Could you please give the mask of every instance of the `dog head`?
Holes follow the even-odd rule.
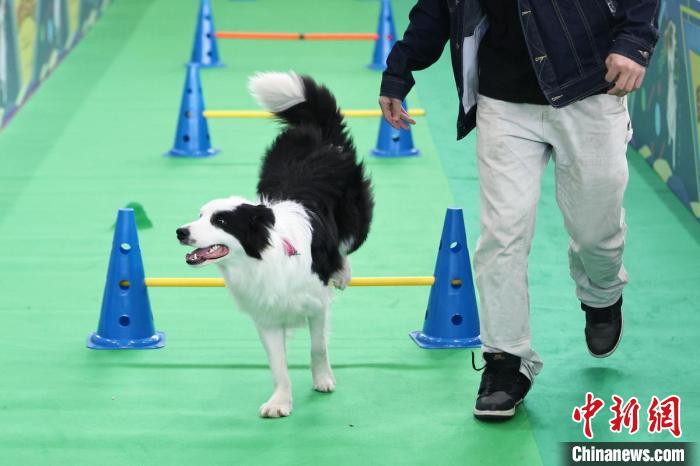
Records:
[[[235,197],[210,201],[202,207],[199,219],[182,226],[176,230],[177,237],[181,244],[194,247],[196,249],[186,255],[186,261],[189,265],[198,266],[228,260],[232,260],[242,255],[257,259],[262,259],[261,253],[270,245],[270,231],[276,222],[273,211],[267,206],[251,203],[242,198]]]

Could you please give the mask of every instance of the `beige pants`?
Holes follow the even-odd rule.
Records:
[[[627,280],[622,260],[625,232],[623,195],[628,179],[626,148],[632,134],[625,99],[604,94],[593,96],[560,109],[544,105],[514,104],[482,96],[478,97],[477,124],[477,147],[481,197],[481,233],[474,255],[474,267],[480,298],[481,335],[484,352],[506,352],[522,357],[521,371],[532,380],[542,368],[541,359],[531,347],[527,263],[533,235],[542,174],[550,158],[555,161],[556,197],[570,239],[569,256],[570,274],[576,284],[576,294],[579,300],[592,307],[604,307],[617,301]],[[561,302],[562,308],[579,309],[578,302]]]

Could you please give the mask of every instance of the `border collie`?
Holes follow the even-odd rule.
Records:
[[[329,363],[327,347],[329,312],[334,293],[333,287],[344,289],[350,280],[351,270],[348,255],[358,249],[367,238],[373,211],[371,187],[362,163],[357,160],[355,147],[333,95],[308,77],[290,73],[259,73],[249,80],[249,90],[260,104],[272,112],[285,126],[268,149],[263,161],[257,190],[258,198],[252,202],[239,196],[213,200],[202,207],[199,219],[177,229],[177,237],[181,244],[195,247],[186,257],[186,262],[193,267],[216,263],[239,308],[253,319],[268,357],[274,381],[274,393],[260,408],[261,417],[281,417],[290,415],[292,408],[292,393],[286,358],[286,330],[308,324],[311,338],[311,367],[314,389],[321,392],[333,392],[336,382]]]

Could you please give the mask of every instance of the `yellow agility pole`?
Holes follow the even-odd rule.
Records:
[[[414,277],[359,277],[351,278],[348,286],[432,286],[436,280],[431,276],[416,276]]]
[[[435,283],[435,278],[430,276],[409,276],[405,277],[353,277],[348,286],[431,286]],[[223,278],[178,278],[174,277],[160,278],[150,277],[145,279],[145,283],[147,287],[225,287]],[[123,288],[127,288],[130,284],[126,279],[119,283]],[[456,286],[461,285],[461,280],[455,278],[451,283]]]
[[[202,115],[206,118],[270,118],[274,115],[267,111],[257,110],[205,110]],[[381,111],[377,109],[359,110],[354,110],[342,110],[343,115],[347,117],[379,117],[382,115]],[[424,109],[409,109],[408,114],[413,117],[424,116],[426,113]]]
[[[172,278],[145,278],[145,283],[147,287],[225,287],[224,278]]]

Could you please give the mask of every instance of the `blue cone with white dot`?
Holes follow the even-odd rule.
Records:
[[[190,63],[197,64],[203,68],[218,67],[225,66],[219,59],[218,47],[211,4],[209,0],[201,0],[198,14],[197,23],[191,56]]]
[[[205,107],[199,72],[199,66],[191,63],[187,68],[187,74],[183,91],[179,113],[176,133],[173,147],[166,155],[178,157],[192,157],[196,158],[212,156],[220,151],[211,147],[210,137],[207,121],[203,114]]]
[[[382,71],[386,70],[386,61],[397,39],[391,4],[391,0],[381,0],[380,5],[380,12],[377,30],[377,37],[374,47],[372,61],[368,66],[371,70]]]
[[[428,349],[461,348],[479,348],[481,344],[478,313],[465,231],[462,208],[448,208],[446,215],[434,273],[435,282],[431,288],[426,314],[422,331],[411,332],[410,336],[418,346]]]
[[[99,322],[97,330],[88,337],[87,347],[93,349],[151,349],[160,348],[165,345],[165,335],[155,330],[147,289],[145,283],[145,275],[138,238],[134,212],[132,208],[121,208],[118,213]]]
[[[394,128],[383,118],[381,118],[379,131],[377,141],[375,148],[371,150],[371,154],[378,157],[403,157],[419,155],[420,151],[414,146],[411,129],[406,130],[402,128]],[[406,101],[402,101],[402,107],[407,110]]]

